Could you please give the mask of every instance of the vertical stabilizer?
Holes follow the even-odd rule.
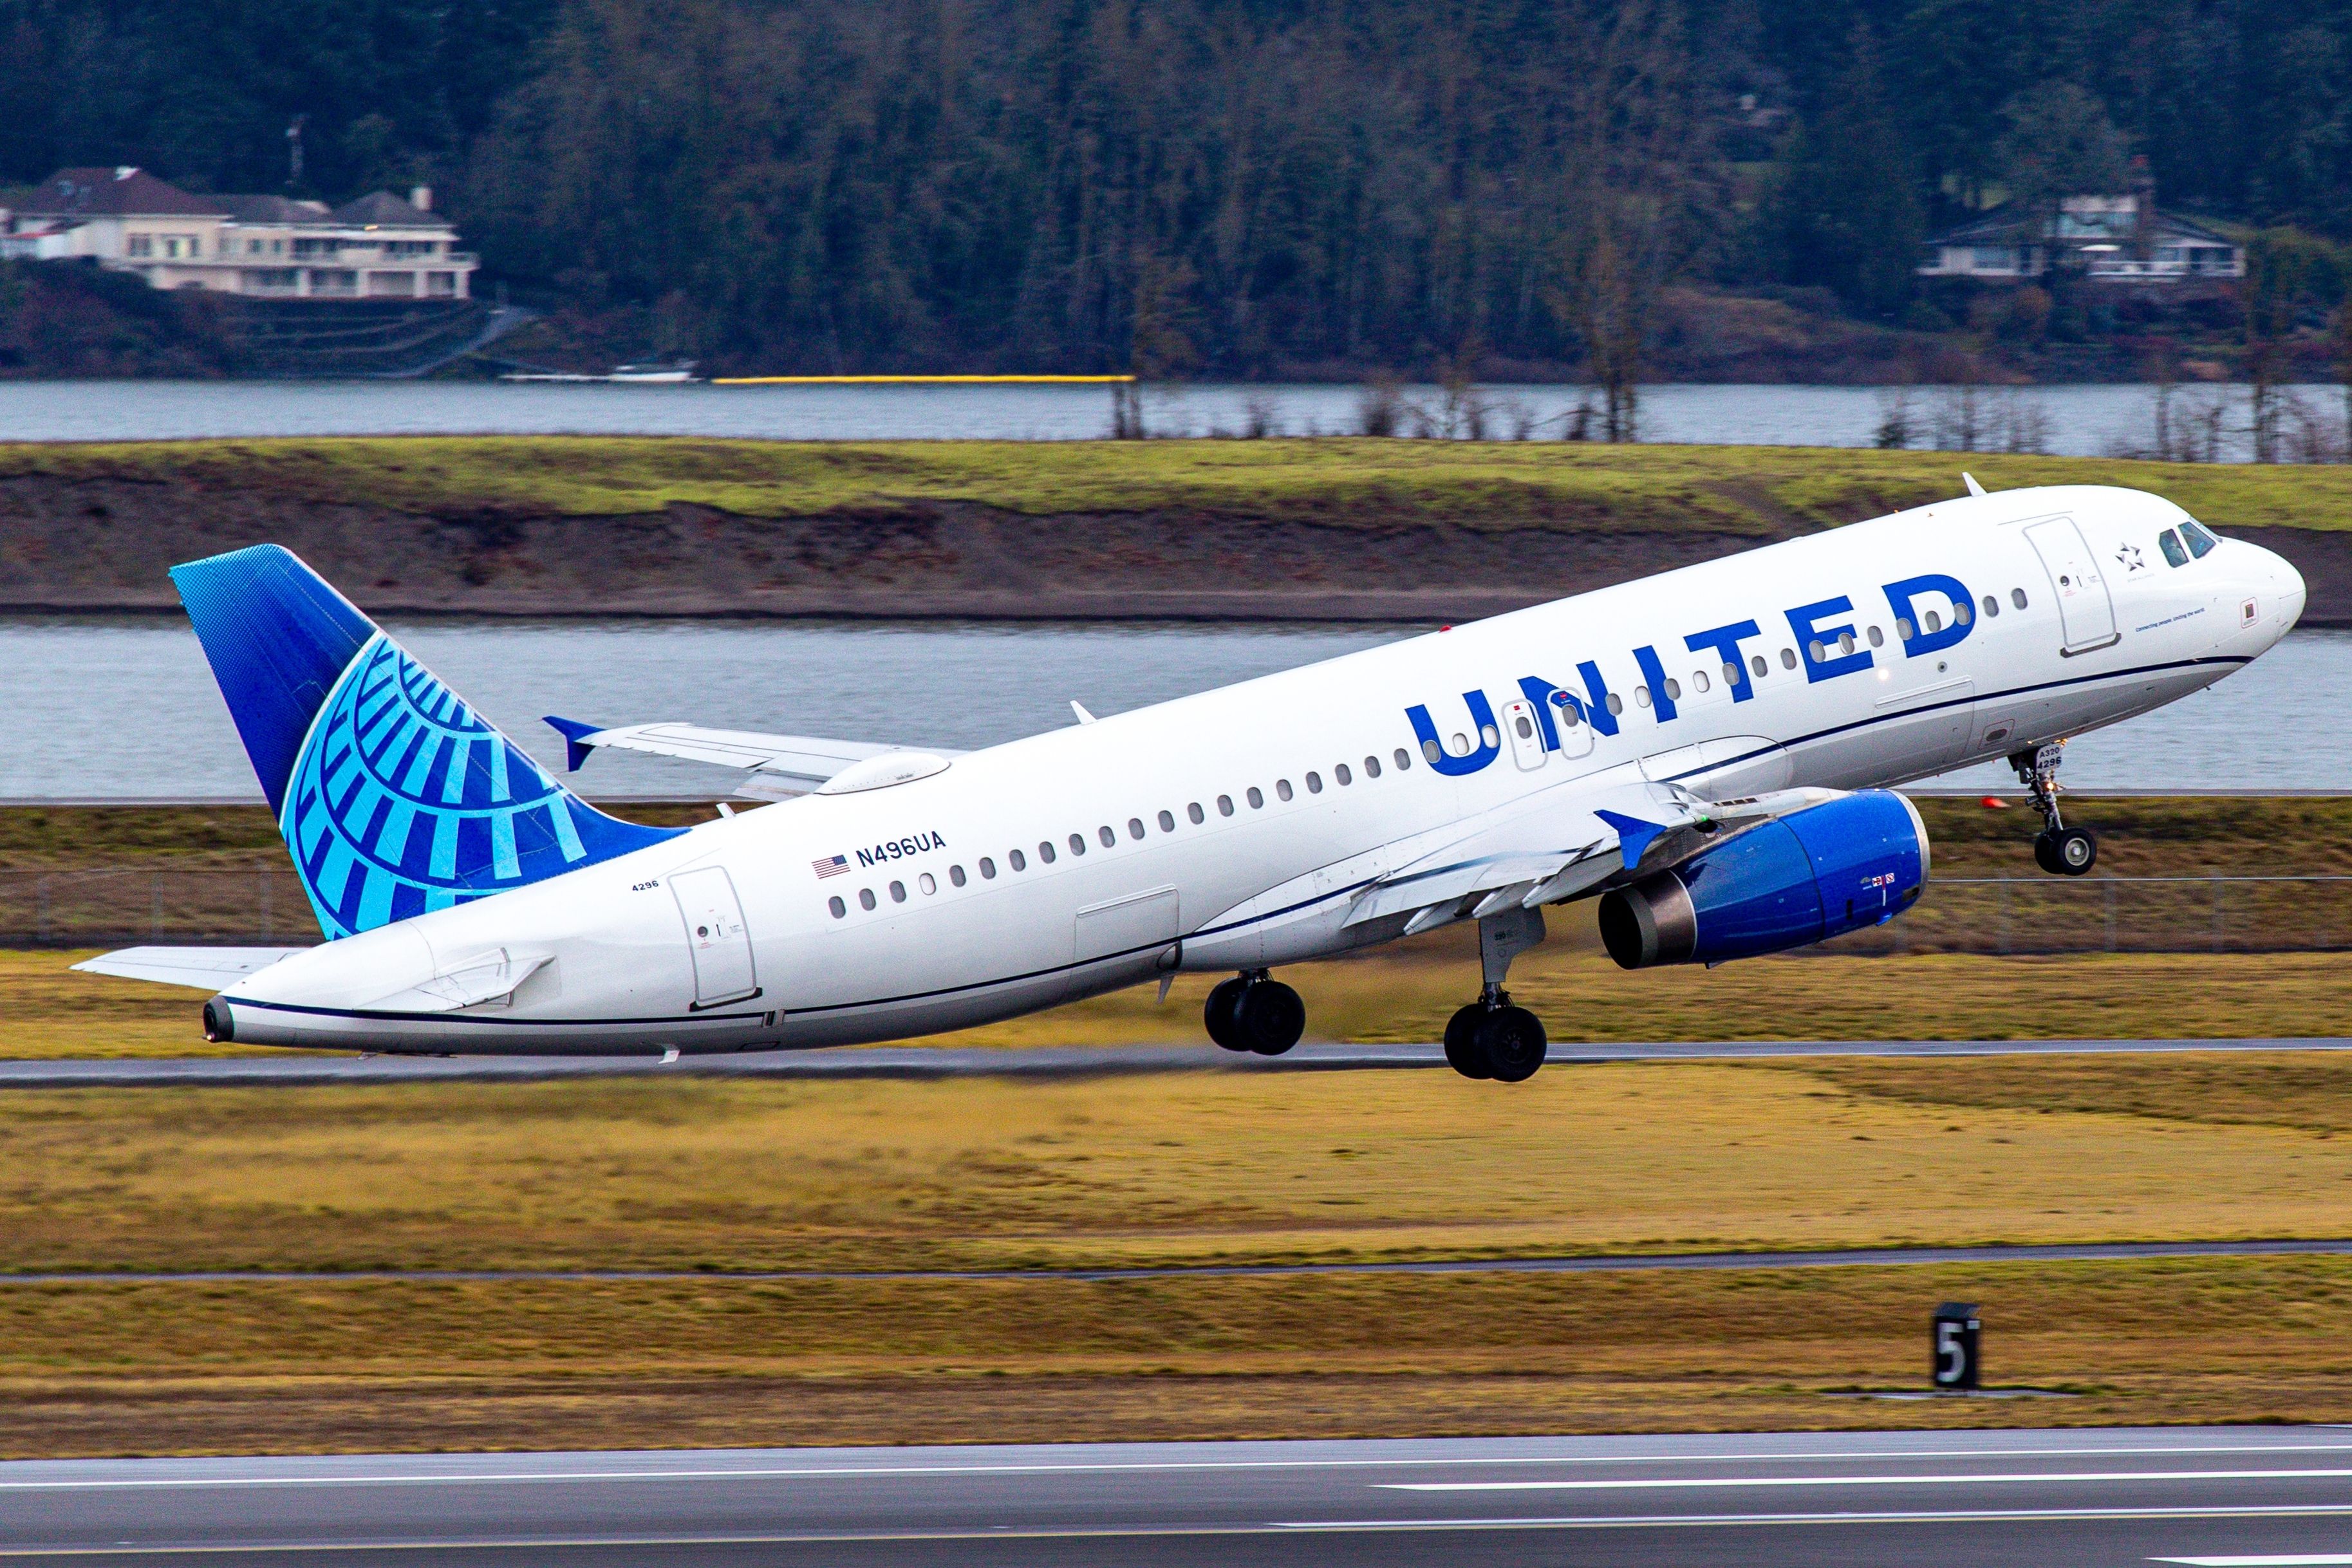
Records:
[[[683,830],[646,828],[604,816],[577,798],[415,660],[299,558],[278,545],[260,545],[173,568],[173,578],[327,937],[339,937],[542,879],[663,841]]]

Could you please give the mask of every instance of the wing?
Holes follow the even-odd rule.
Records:
[[[1360,892],[1345,923],[1349,925],[1410,913],[1402,934],[1412,934],[1457,919],[1568,900],[1681,861],[1746,828],[1835,797],[1837,791],[1801,789],[1715,802],[1680,785],[1636,780],[1528,805],[1520,803],[1493,820],[1472,823],[1469,832],[1416,856]]]
[[[258,972],[305,948],[255,948],[142,946],[113,952],[73,964],[72,970],[124,978],[219,991],[239,978]]]
[[[931,747],[917,751],[883,743],[716,729],[672,721],[605,728],[550,715],[544,721],[567,741],[567,768],[576,772],[594,748],[611,748],[668,756],[739,769],[751,774],[734,793],[756,798],[778,798],[811,793],[841,776],[856,764],[895,753],[906,757],[947,759],[962,753]]]

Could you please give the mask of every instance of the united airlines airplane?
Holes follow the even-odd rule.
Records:
[[[596,811],[513,745],[295,556],[266,544],[179,566],[173,574],[328,940],[302,950],[127,949],[79,968],[217,990],[202,1013],[208,1039],[399,1052],[703,1053],[869,1042],[961,1028],[1190,971],[1232,973],[1208,997],[1206,1032],[1226,1048],[1278,1055],[1302,1037],[1304,1005],[1270,970],[1469,920],[1477,925],[1484,985],[1446,1027],[1447,1057],[1465,1076],[1520,1081],[1542,1063],[1545,1032],[1503,989],[1512,958],[1544,937],[1546,907],[1595,898],[1601,938],[1621,965],[1715,963],[1811,944],[1898,916],[1926,886],[1930,850],[1916,810],[1886,786],[2005,755],[2043,815],[2036,855],[2052,873],[2082,874],[2096,858],[2092,834],[2061,820],[2053,787],[2063,740],[2203,689],[2272,647],[2302,613],[2305,584],[2280,556],[2216,535],[2158,496],[2089,486],[1986,494],[1969,479],[1970,495],[1140,710],[970,752],[655,723],[607,728],[555,717],[573,767],[607,746],[696,759],[740,770],[736,795],[780,802],[684,829],[637,826]]]

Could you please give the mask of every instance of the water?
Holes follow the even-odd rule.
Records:
[[[661,622],[518,624],[442,621],[394,624],[394,635],[548,767],[561,769],[563,747],[539,717],[548,711],[608,724],[668,719],[739,728],[972,748],[1070,723],[1072,699],[1104,715],[1410,636],[1412,628]],[[259,793],[195,639],[182,621],[17,618],[0,623],[0,799],[259,799]],[[2352,750],[2326,741],[2352,733],[2352,632],[2302,631],[2216,689],[2070,745],[2065,781],[2083,791],[2352,790]],[[659,758],[601,752],[578,778],[587,794],[605,798],[709,796],[725,792],[730,772]],[[1995,764],[1948,776],[1943,784],[2013,789],[2008,772]],[[2288,747],[2248,743],[2254,734],[2320,742]]]
[[[67,381],[0,383],[0,439],[89,440],[403,434],[643,434],[793,439],[1087,439],[1108,434],[1112,403],[1108,387],[1030,385],[752,387],[507,384],[495,383]],[[1892,395],[1872,387],[1664,384],[1643,393],[1642,435],[1651,441],[1852,447],[1873,445]],[[1156,436],[1239,434],[1258,424],[1285,436],[1348,434],[1360,430],[1363,387],[1201,384],[1147,392],[1146,426]],[[2095,457],[2144,447],[2153,441],[2155,389],[2142,385],[2064,385],[1975,394],[1994,426],[2039,426],[2047,451]],[[1537,437],[1555,437],[1589,392],[1574,385],[1484,386],[1490,436],[1507,437],[1522,424]],[[2223,404],[2221,456],[2244,457],[2243,389],[2194,388],[2179,394],[2184,405]],[[1917,445],[1935,444],[1938,413],[1949,417],[1956,394],[1925,387],[1911,395]],[[1402,434],[1444,421],[1444,398],[1436,387],[1405,387]],[[2289,389],[2312,417],[2331,427],[2342,395],[2334,387]]]

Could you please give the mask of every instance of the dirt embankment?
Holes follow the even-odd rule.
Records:
[[[411,510],[174,480],[26,474],[0,479],[0,611],[94,612],[176,608],[166,573],[171,564],[268,540],[291,548],[376,613],[1121,618],[1441,620],[1486,616],[1808,532],[1811,523],[1788,516],[1762,531],[1707,525],[1627,530],[1565,521],[1502,525],[1428,519],[1368,522],[1262,520],[1187,508],[1032,516],[968,501],[903,503],[886,512],[755,518],[686,502],[642,514],[574,516],[453,507]],[[2236,528],[2297,563],[2312,588],[2306,625],[2352,625],[2352,535],[2284,528]]]

